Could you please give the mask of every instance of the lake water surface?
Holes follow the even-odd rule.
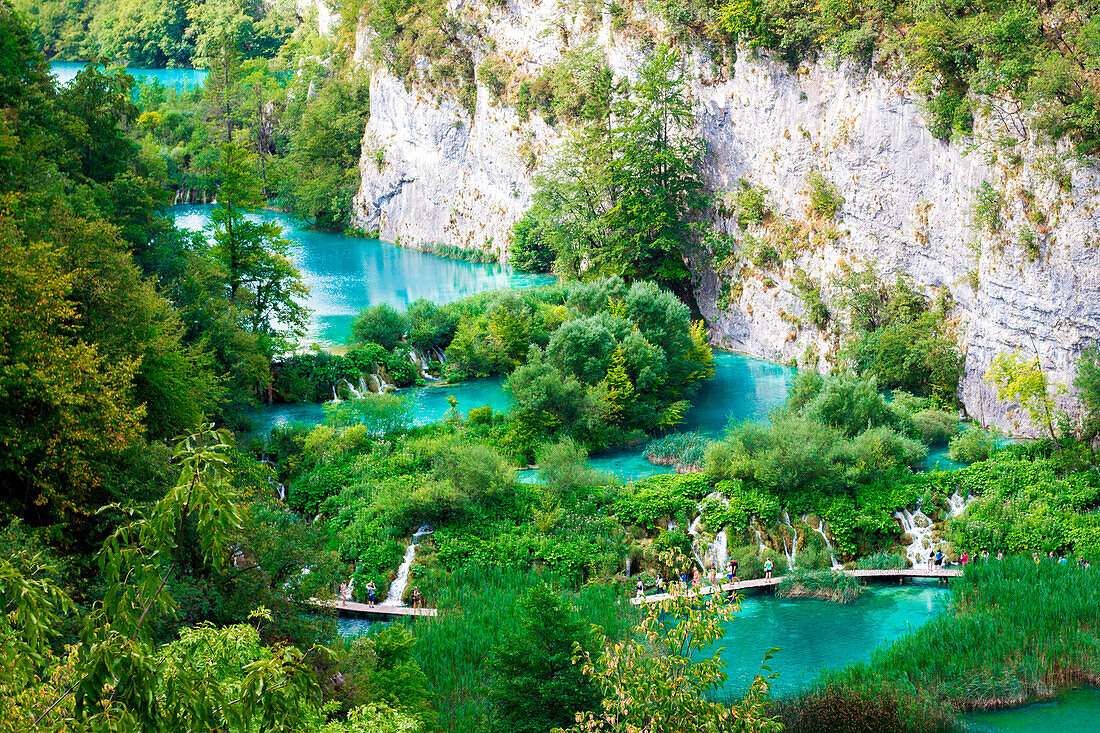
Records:
[[[206,70],[181,68],[171,69],[153,69],[134,67],[125,67],[126,71],[137,79],[145,82],[156,81],[170,89],[174,89],[179,92],[201,85],[207,75]],[[61,85],[67,84],[86,66],[86,62],[70,62],[56,61],[50,63],[51,72]]]

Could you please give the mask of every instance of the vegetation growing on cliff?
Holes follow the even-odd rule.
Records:
[[[599,114],[578,130],[547,171],[538,180],[535,204],[515,226],[515,247],[522,259],[540,263],[553,261],[555,271],[569,276],[618,274],[629,279],[653,279],[683,294],[688,278],[683,249],[691,231],[690,219],[705,203],[700,175],[697,169],[703,152],[701,143],[691,133],[693,116],[679,53],[668,46],[658,46],[640,69],[638,81],[628,89],[607,88],[609,103],[599,106]]]

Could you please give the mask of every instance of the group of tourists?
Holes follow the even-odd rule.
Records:
[[[987,549],[970,554],[965,550],[960,553],[957,562],[951,563],[941,549],[929,551],[927,566],[929,570],[937,569],[946,565],[953,564],[964,567],[969,563],[980,561],[985,562],[991,557]],[[1044,559],[1064,565],[1069,562],[1064,553],[1056,557],[1054,551],[1049,551],[1046,556],[1035,550],[1032,554],[1033,561],[1037,564],[1041,563]],[[1090,562],[1084,558],[1078,558],[1075,564],[1080,567],[1087,569],[1091,567]],[[994,558],[999,561],[1004,559],[1004,551],[998,551]]]
[[[350,580],[340,585],[339,592],[342,606],[347,606],[348,600],[352,597],[353,585]],[[413,586],[410,592],[410,598],[413,608],[423,608],[423,596],[418,586]],[[367,592],[368,600],[368,606],[372,608],[377,606],[376,598],[377,587],[373,581],[369,581],[365,587]]]
[[[1059,555],[1056,559],[1054,551],[1049,551],[1045,557],[1038,551],[1032,552],[1032,558],[1035,564],[1040,564],[1045,559],[1061,565],[1068,565],[1068,559],[1064,553]],[[1074,563],[1079,567],[1085,569],[1090,569],[1091,567],[1089,560],[1083,557],[1079,557]]]
[[[711,587],[718,587],[718,578],[715,565],[711,564],[706,567],[705,576],[698,567],[694,568],[690,580],[686,570],[680,573],[678,582],[674,579],[669,585],[668,589],[669,593],[696,591],[703,585],[704,579]],[[731,559],[726,562],[725,575],[727,583],[736,585],[738,581],[739,562],[735,559]],[[774,566],[772,561],[769,557],[763,564],[764,575],[765,579],[771,579]],[[658,573],[654,585],[658,594],[665,590],[665,579]],[[645,582],[640,576],[636,582],[637,596],[642,598],[645,594]]]

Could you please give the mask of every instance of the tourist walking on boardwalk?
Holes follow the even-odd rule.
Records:
[[[735,572],[734,561],[729,560],[726,565],[726,575],[728,582],[732,582]]]
[[[371,581],[367,583],[366,587],[368,595],[369,606],[373,608],[376,604],[376,586],[372,579]]]
[[[937,568],[942,567],[943,562],[944,558],[944,554],[941,549],[936,551],[935,560],[935,565]]]
[[[700,586],[700,573],[698,568],[693,569],[692,587],[696,589]]]
[[[636,583],[637,597],[644,597],[644,582],[640,576]]]
[[[930,550],[928,558],[927,565],[928,570],[932,570],[933,568],[935,557],[936,554],[934,550]]]
[[[960,565],[965,566],[968,561],[968,555],[964,549],[960,557]]]
[[[414,608],[420,608],[422,605],[421,595],[418,586],[414,586],[411,593],[411,598]]]
[[[770,558],[765,561],[764,565],[765,577],[767,579],[772,579],[773,564]]]
[[[339,591],[343,607],[344,605],[346,607],[349,593],[349,583],[341,583]]]
[[[1034,551],[1032,555],[1033,560],[1035,564],[1040,564],[1040,557],[1038,551]]]
[[[1004,555],[1003,551],[999,550],[997,554],[996,558],[998,561],[1003,560]]]
[[[730,564],[731,568],[731,582],[736,583],[739,564],[737,560],[733,560]]]

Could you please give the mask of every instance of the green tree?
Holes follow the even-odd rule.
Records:
[[[585,641],[584,626],[550,588],[541,583],[534,586],[520,602],[519,626],[505,636],[494,653],[493,678],[488,692],[492,707],[490,731],[494,733],[541,733],[570,725],[577,711],[593,708],[599,701],[597,690],[572,661],[573,647]]]
[[[259,207],[262,201],[257,180],[248,155],[237,146],[228,143],[223,146],[219,172],[218,205],[212,213],[214,254],[224,269],[229,303],[237,310],[240,326],[260,337],[262,350],[269,356],[284,350],[303,332],[308,318],[308,310],[297,301],[308,293],[288,255],[290,243],[282,237],[282,228],[270,221],[257,221],[249,215]]]
[[[689,220],[704,205],[703,184],[697,168],[703,153],[703,144],[692,132],[694,117],[679,53],[666,44],[657,46],[639,70],[639,77],[628,96],[619,100],[614,107],[615,118],[621,122],[612,130],[612,149],[617,153],[611,162],[611,183],[618,192],[614,206],[606,215],[617,236],[612,244],[613,260],[625,275],[633,279],[652,279],[683,292],[689,273],[684,262],[683,250],[690,233]]]
[[[1081,425],[1082,440],[1090,444],[1100,433],[1100,347],[1094,342],[1084,348],[1078,358],[1074,382],[1082,408]]]
[[[351,325],[351,339],[354,343],[361,344],[375,343],[388,351],[393,349],[404,337],[409,328],[409,321],[407,316],[385,302],[361,311]]]
[[[607,399],[610,409],[608,416],[608,420],[613,423],[623,422],[627,412],[633,403],[634,399],[634,387],[626,370],[626,360],[622,344],[618,344],[612,353],[609,367],[606,375],[607,391]]]
[[[1066,392],[1065,385],[1051,384],[1037,357],[1028,361],[1017,351],[1009,353],[1003,352],[995,357],[989,369],[984,376],[985,381],[996,388],[999,401],[1019,404],[1026,411],[1033,425],[1046,431],[1052,441],[1057,439],[1055,398]]]

